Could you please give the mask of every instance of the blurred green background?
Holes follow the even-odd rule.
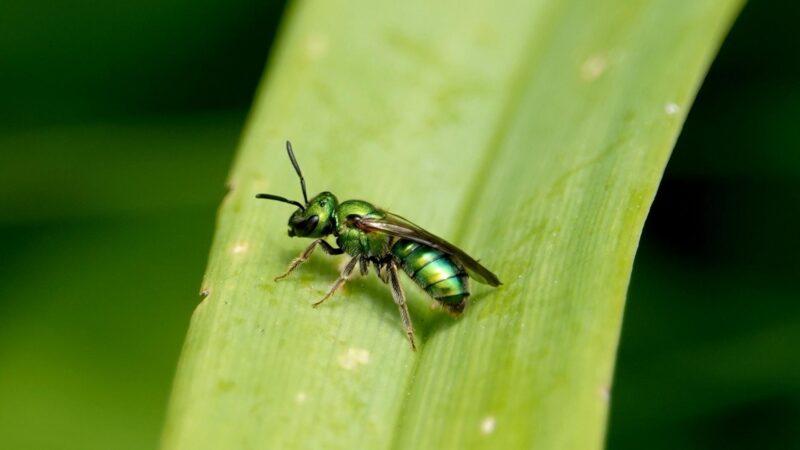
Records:
[[[5,0],[0,7],[0,292],[0,449],[144,449],[156,447],[174,369],[198,290],[228,167],[284,8],[283,2],[150,0],[125,3],[81,1],[34,7],[27,1]],[[794,31],[800,7],[788,2],[765,0],[748,4],[713,66],[687,122],[646,225],[630,289],[610,416],[609,448],[800,448],[800,237],[800,136],[796,129],[800,115],[800,45]]]

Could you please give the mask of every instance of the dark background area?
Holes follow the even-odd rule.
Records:
[[[800,10],[797,2],[755,1],[747,5],[728,36],[701,89],[676,146],[647,221],[635,263],[625,316],[612,399],[609,449],[689,449],[800,449],[800,182],[800,45],[795,26]]]
[[[0,13],[0,199],[0,448],[95,449],[154,448],[158,438],[173,372],[201,278],[213,230],[215,212],[243,123],[284,7],[282,2],[154,0],[126,3],[78,1],[36,9],[21,0],[5,0]],[[632,279],[612,400],[609,439],[610,449],[800,448],[800,291],[796,278],[800,271],[800,140],[797,125],[800,114],[800,46],[794,32],[800,7],[764,0],[747,5],[713,66],[685,126],[646,225]]]

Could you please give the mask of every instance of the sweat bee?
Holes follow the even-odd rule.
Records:
[[[382,209],[362,200],[348,200],[340,203],[335,195],[326,191],[308,200],[305,181],[290,142],[286,141],[286,147],[289,158],[300,180],[304,203],[265,193],[256,194],[256,198],[280,201],[298,207],[288,220],[288,235],[315,239],[298,257],[291,261],[285,273],[276,277],[275,282],[283,279],[308,260],[318,246],[329,255],[347,254],[351,257],[334,283],[323,298],[312,305],[316,307],[330,298],[349,278],[358,265],[361,275],[366,275],[371,264],[382,282],[389,285],[412,349],[416,350],[413,327],[403,291],[399,281],[398,268],[404,272],[431,297],[455,315],[462,313],[470,294],[468,278],[495,287],[501,284],[497,276],[459,248],[398,215]],[[325,238],[332,235],[335,239],[337,248],[330,244]]]

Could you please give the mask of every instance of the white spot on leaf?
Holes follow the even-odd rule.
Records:
[[[369,350],[353,348],[349,348],[346,352],[339,356],[338,361],[341,367],[347,370],[352,370],[361,365],[368,364],[370,355]]]
[[[247,251],[249,246],[247,242],[238,242],[233,246],[232,251],[235,254],[239,254],[243,253]]]
[[[492,416],[488,416],[483,419],[480,425],[481,434],[486,435],[492,434],[495,429],[496,423],[496,419]]]
[[[307,397],[306,393],[301,391],[297,393],[295,397],[295,402],[298,404],[302,404],[306,401]]]
[[[677,114],[680,110],[680,106],[673,102],[670,102],[665,105],[665,112],[666,114],[671,116]]]

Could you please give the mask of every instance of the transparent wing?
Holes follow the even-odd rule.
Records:
[[[492,286],[498,286],[502,284],[497,276],[473,258],[454,245],[414,224],[401,216],[385,211],[381,211],[383,217],[359,217],[353,218],[353,225],[365,231],[380,231],[390,235],[412,240],[439,250],[451,256],[466,269],[469,276],[479,282]]]

